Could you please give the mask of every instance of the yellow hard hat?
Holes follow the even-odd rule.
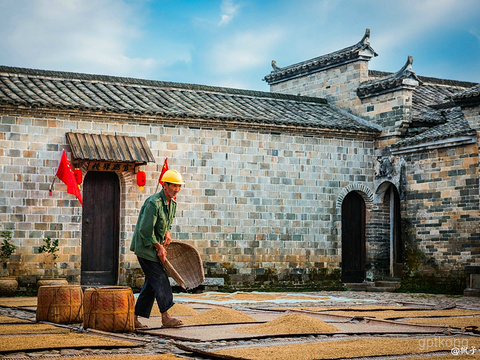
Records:
[[[178,171],[174,170],[167,170],[164,174],[161,179],[162,182],[177,184],[184,184],[184,182],[181,175]]]

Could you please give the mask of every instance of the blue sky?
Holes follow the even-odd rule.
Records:
[[[270,87],[261,79],[270,72],[272,58],[282,67],[313,58],[354,44],[362,38],[367,27],[371,29],[370,44],[379,55],[370,61],[369,69],[394,72],[403,67],[408,55],[414,56],[413,69],[418,75],[475,82],[480,82],[480,0],[211,0],[194,1],[180,0],[0,0],[0,65],[110,75],[268,91]]]

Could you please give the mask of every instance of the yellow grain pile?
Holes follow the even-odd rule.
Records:
[[[236,310],[224,307],[218,307],[205,311],[195,316],[189,317],[182,320],[184,324],[189,325],[200,325],[215,324],[234,323],[251,322],[255,322],[256,320],[248,315]]]
[[[263,334],[267,335],[290,334],[321,333],[330,333],[340,331],[336,327],[321,320],[308,316],[300,314],[288,314],[263,324],[253,325],[237,328],[236,331],[244,333]]]

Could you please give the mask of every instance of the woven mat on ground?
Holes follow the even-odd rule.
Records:
[[[11,297],[9,298],[0,298],[0,306],[9,307],[33,307],[37,306],[37,297]]]
[[[361,317],[374,317],[378,319],[389,319],[412,318],[440,317],[455,316],[465,316],[480,315],[480,310],[472,310],[452,309],[450,310],[425,310],[403,311],[372,311],[368,312],[350,311],[323,311],[321,312],[336,315],[345,315]]]
[[[264,360],[266,359],[285,360],[302,360],[325,359],[350,358],[372,356],[376,356],[420,354],[425,354],[430,352],[449,351],[453,348],[461,348],[462,345],[471,348],[480,346],[480,338],[476,337],[448,337],[413,338],[365,338],[346,340],[332,340],[290,344],[283,345],[265,346],[239,347],[226,349],[205,351],[196,349],[191,346],[187,346],[179,345],[181,349],[193,351],[205,355],[212,355],[232,359]]]
[[[258,324],[257,332],[252,332],[252,329],[239,329],[248,325],[254,325],[253,323],[235,324],[197,325],[186,325],[176,328],[158,328],[137,330],[141,333],[175,339],[193,341],[214,341],[247,339],[271,337],[273,333],[277,337],[314,335],[325,334],[384,334],[388,335],[395,334],[443,334],[447,329],[446,327],[430,325],[421,325],[402,323],[391,321],[371,319],[358,322],[338,322],[332,323],[339,331],[332,333],[330,329],[316,328],[310,329],[302,327],[297,324],[289,324],[292,326],[273,326],[267,327],[268,323]],[[321,317],[311,316],[320,320]],[[272,320],[272,324],[275,325],[275,320]]]
[[[0,335],[7,335],[30,334],[50,334],[55,333],[59,334],[61,333],[65,334],[70,332],[70,329],[47,324],[22,324],[20,325],[0,325]]]
[[[30,321],[13,317],[8,316],[4,315],[0,315],[0,324],[14,324],[27,323],[31,323]]]
[[[139,346],[135,342],[131,341],[115,339],[102,336],[86,334],[70,333],[66,334],[50,334],[28,335],[0,335],[0,353],[4,353],[18,351],[35,351],[55,349],[78,348],[106,348],[129,347]]]
[[[426,324],[443,325],[458,328],[462,328],[474,326],[480,328],[480,316],[475,316],[471,317],[455,317],[433,318],[425,318],[409,319],[405,321],[409,323]]]

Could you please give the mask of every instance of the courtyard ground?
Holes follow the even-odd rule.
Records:
[[[197,294],[179,293],[174,296],[176,304],[170,313],[183,321],[184,325],[178,328],[163,328],[159,312],[155,307],[149,319],[140,319],[149,328],[127,333],[113,333],[91,329],[83,329],[83,323],[63,325],[46,322],[36,322],[37,297],[20,297],[0,298],[0,359],[64,359],[119,360],[225,359],[286,359],[290,360],[335,359],[480,359],[480,313],[480,298],[476,297],[352,291],[293,293],[242,292],[232,293],[206,292]]]

